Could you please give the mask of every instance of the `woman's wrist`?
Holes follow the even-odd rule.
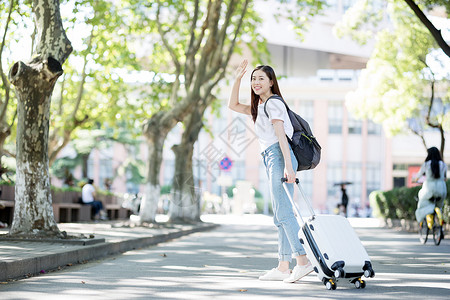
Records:
[[[293,171],[293,167],[291,162],[289,161],[286,162],[285,160],[285,168],[288,170],[292,169]]]

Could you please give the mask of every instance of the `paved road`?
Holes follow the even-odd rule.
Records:
[[[415,234],[374,227],[373,220],[355,219],[352,222],[372,259],[377,277],[366,279],[367,287],[363,289],[355,289],[351,283],[339,282],[337,290],[328,291],[313,273],[297,284],[286,284],[282,282],[263,282],[256,279],[262,272],[276,265],[276,232],[269,217],[259,216],[245,216],[241,218],[233,218],[214,216],[210,219],[224,224],[217,229],[209,232],[198,233],[152,247],[130,251],[120,255],[81,265],[69,267],[62,270],[18,281],[0,285],[0,299],[153,299],[313,299],[446,299],[450,293],[450,240],[444,240],[440,246],[429,245],[420,245]]]

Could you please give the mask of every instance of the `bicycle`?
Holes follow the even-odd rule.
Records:
[[[443,218],[441,210],[436,204],[441,200],[441,197],[432,197],[429,201],[433,202],[435,206],[433,213],[427,215],[425,219],[419,223],[419,239],[422,244],[426,243],[428,239],[428,235],[431,229],[433,236],[434,244],[439,245],[441,241],[444,237],[443,228]]]

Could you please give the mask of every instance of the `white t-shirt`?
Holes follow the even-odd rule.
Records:
[[[94,197],[93,195],[95,191],[95,189],[93,185],[89,184],[85,184],[82,189],[82,199],[83,203],[90,203],[94,201]]]
[[[255,124],[255,130],[262,152],[270,146],[278,142],[278,139],[275,133],[272,122],[275,119],[284,121],[284,129],[285,133],[288,137],[292,138],[293,134],[293,127],[289,118],[285,104],[281,100],[272,98],[267,103],[266,108],[269,118],[266,115],[264,111],[264,103],[258,105],[258,113],[257,118]]]

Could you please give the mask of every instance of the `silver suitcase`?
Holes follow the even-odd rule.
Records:
[[[300,224],[299,238],[308,258],[312,264],[319,280],[323,282],[327,289],[336,289],[338,280],[345,280],[354,284],[356,288],[364,288],[366,284],[361,278],[364,274],[365,277],[374,277],[375,273],[372,266],[370,258],[355,231],[346,218],[338,215],[316,215],[309,200],[305,194],[297,178],[296,183],[301,195],[310,211],[311,216],[305,221],[287,188],[286,179],[282,178],[283,186],[291,202]]]

